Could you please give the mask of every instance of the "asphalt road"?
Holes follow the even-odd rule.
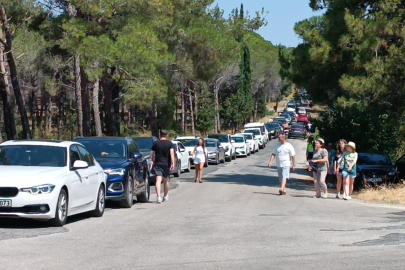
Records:
[[[267,148],[248,158],[241,158],[229,163],[217,166],[213,165],[206,169],[204,184],[193,183],[193,171],[172,179],[172,187],[178,186],[170,194],[170,201],[160,205],[155,203],[156,195],[152,195],[151,203],[134,205],[132,209],[119,209],[110,204],[103,218],[88,218],[84,215],[71,218],[65,228],[49,228],[43,223],[14,220],[0,220],[0,269],[222,269],[405,269],[405,209],[364,204],[355,200],[349,201],[334,199],[331,193],[329,199],[314,199],[313,185],[304,167],[305,144],[301,139],[290,140],[297,152],[298,167],[288,184],[286,196],[278,196],[278,181],[275,168],[269,169],[267,165],[271,151],[276,141],[269,143]]]

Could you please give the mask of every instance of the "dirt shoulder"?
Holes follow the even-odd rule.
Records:
[[[402,185],[395,188],[388,188],[372,189],[366,190],[351,197],[355,199],[368,203],[386,204],[393,205],[405,205],[405,185]]]

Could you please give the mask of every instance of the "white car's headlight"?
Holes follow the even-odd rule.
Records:
[[[54,190],[55,186],[55,185],[48,184],[46,185],[37,186],[35,187],[25,188],[19,189],[23,192],[27,192],[30,193],[34,195],[43,194],[48,194],[52,192]]]
[[[104,170],[105,173],[111,176],[112,175],[116,175],[123,176],[125,173],[125,169],[121,168],[117,168],[119,169],[110,169]]]

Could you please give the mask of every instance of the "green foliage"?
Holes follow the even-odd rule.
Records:
[[[395,156],[395,150],[398,146],[397,134],[399,119],[394,117],[390,112],[392,108],[391,104],[384,102],[370,102],[359,103],[351,101],[346,102],[336,103],[324,113],[321,114],[319,119],[314,120],[314,124],[318,129],[321,137],[330,142],[336,142],[340,139],[345,139],[356,143],[358,151],[383,151]]]
[[[207,90],[203,90],[202,94],[199,98],[199,104],[200,104],[196,113],[197,118],[196,129],[204,135],[205,135],[210,131],[214,129],[215,119],[215,109],[214,102],[212,94],[208,91]]]

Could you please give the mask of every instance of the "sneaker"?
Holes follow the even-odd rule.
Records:
[[[321,196],[315,195],[314,198],[321,198]]]
[[[341,197],[340,193],[337,193],[335,198],[340,199]]]
[[[169,196],[167,196],[163,198],[163,202],[167,202],[169,200]]]
[[[161,197],[157,197],[157,203],[160,203],[158,204],[162,203],[162,201]]]
[[[351,196],[345,196],[344,199],[347,200],[351,200]]]
[[[327,193],[325,193],[320,196],[325,199],[329,197],[328,196]]]

